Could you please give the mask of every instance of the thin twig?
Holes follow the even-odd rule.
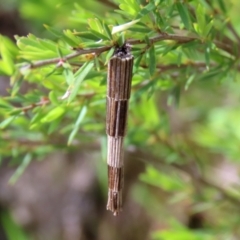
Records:
[[[88,49],[82,49],[65,56],[62,58],[55,58],[44,60],[37,61],[33,63],[22,66],[22,68],[30,68],[32,69],[45,66],[46,65],[59,63],[61,61],[65,61],[76,57],[82,55],[91,53],[100,54],[111,49],[112,46],[103,46],[103,47]],[[163,33],[155,37],[149,39],[150,43],[154,43],[159,41],[168,40],[172,40],[176,41],[180,43],[184,43],[198,39],[194,37],[181,36],[179,35]],[[140,44],[145,43],[144,40],[129,40],[128,43],[133,45],[136,44]]]
[[[240,199],[236,197],[235,197],[225,189],[218,185],[210,181],[200,174],[198,170],[196,165],[182,164],[182,165],[175,163],[166,163],[157,157],[152,154],[148,153],[150,152],[145,152],[140,149],[136,149],[134,152],[130,151],[133,155],[135,151],[137,154],[142,157],[140,158],[136,158],[139,160],[152,165],[159,169],[163,169],[163,166],[169,166],[174,168],[188,175],[193,180],[200,183],[201,184],[216,190],[221,193],[222,196],[230,202],[239,207],[240,203]],[[164,141],[163,145],[164,144],[166,143],[168,147],[178,154],[179,154],[178,150],[174,148],[171,144],[167,143]],[[182,154],[184,153],[180,153],[181,157],[184,157],[185,160],[189,157]]]
[[[22,112],[26,112],[40,106],[44,106],[49,104],[51,103],[50,99],[46,98],[48,97],[43,97],[45,98],[42,98],[39,102],[31,104],[27,106],[15,108],[15,110],[21,110]],[[91,97],[95,96],[95,92],[91,92],[89,93],[79,94],[79,96],[86,98],[93,98]],[[64,95],[58,98],[59,101],[65,100],[70,96],[71,92],[68,90],[67,90]]]
[[[50,100],[46,98],[43,98],[40,102],[34,103],[30,105],[24,107],[20,107],[16,109],[23,111],[21,112],[26,112],[30,110],[36,108],[34,107],[42,106],[46,105],[50,103]]]
[[[42,67],[46,65],[55,64],[60,62],[63,61],[69,60],[78,56],[91,53],[100,54],[112,48],[112,46],[103,46],[103,47],[88,49],[82,49],[65,56],[61,58],[55,58],[33,62],[33,63],[22,66],[22,68],[30,68],[32,69]],[[157,42],[167,40],[171,40],[175,41],[180,44],[188,43],[188,42],[196,40],[201,40],[197,37],[194,37],[184,36],[173,34],[162,33],[158,35],[149,39],[150,44],[153,44]],[[219,42],[216,41],[215,43],[217,47],[222,49],[230,53],[231,54],[233,54],[233,50],[231,46],[230,45]],[[147,43],[143,40],[141,40],[131,39],[127,41],[130,45],[141,44]]]
[[[196,164],[192,165],[194,166],[180,165],[176,163],[173,163],[170,165],[186,173],[193,179],[207,186],[215,189],[221,193],[224,197],[233,203],[239,205],[240,203],[240,199],[235,197],[232,195],[226,190],[220,186],[213,183],[206,179],[199,171]],[[156,134],[155,135],[155,136],[161,143],[165,145],[172,151],[178,154],[181,158],[186,160],[189,159],[189,156],[181,150],[176,148],[175,147],[171,145],[171,143],[167,141],[162,139]],[[192,159],[187,162],[196,163],[196,160],[192,160]]]
[[[186,173],[194,180],[199,182],[204,185],[215,189],[220,192],[222,196],[227,199],[231,202],[237,205],[239,205],[240,203],[240,199],[237,198],[232,195],[227,191],[223,188],[218,185],[214,184],[216,183],[211,182],[198,173],[196,177],[196,168],[193,170],[189,167],[179,165],[179,164],[174,163],[170,165],[177,169],[178,169]]]
[[[173,34],[162,33],[157,36],[150,38],[149,41],[152,44],[161,41],[166,40],[170,40],[177,41],[179,43],[186,43],[195,40],[199,40],[197,39],[199,38],[195,37],[184,36]],[[134,45],[135,44],[139,44],[146,43],[145,40],[131,40],[127,41],[127,42]]]
[[[22,68],[31,68],[31,69],[40,67],[51,64],[59,63],[60,60],[65,61],[76,57],[82,55],[92,53],[98,54],[106,51],[110,49],[112,47],[110,46],[106,46],[102,47],[89,49],[85,49],[77,50],[77,51],[65,56],[62,58],[55,58],[44,60],[37,61],[33,63],[22,66]]]
[[[216,42],[216,45],[220,48],[234,55],[233,49],[233,45],[234,43],[229,37],[225,36],[225,41],[226,39],[229,44],[227,44],[223,42]],[[227,25],[229,29],[236,38],[238,41],[239,43],[240,39],[240,38],[238,34],[235,30],[230,22],[228,22]],[[206,0],[207,3],[212,10],[214,14],[221,14],[213,5],[212,1],[210,0]],[[221,32],[220,33],[221,35]]]
[[[201,69],[203,69],[207,67],[206,63],[202,62],[189,62],[185,64],[178,64],[162,65],[158,65],[155,67],[161,71],[161,72],[166,71],[177,69],[182,69],[186,68],[190,66],[194,68]],[[145,64],[144,64],[139,65],[143,68],[149,68],[149,66]],[[212,66],[216,66],[216,64],[209,64]]]

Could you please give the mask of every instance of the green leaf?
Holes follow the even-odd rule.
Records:
[[[65,41],[71,46],[76,46],[75,40],[74,42],[70,37],[69,37],[60,31],[56,29],[45,24],[44,23],[44,27],[55,36],[59,38],[64,40]]]
[[[94,59],[94,65],[97,72],[100,72],[101,66],[100,68],[100,63],[99,59],[95,54]],[[106,63],[105,62],[105,64],[106,64]]]
[[[12,116],[14,115],[15,116],[21,113],[22,113],[22,109],[16,109],[18,108],[12,110],[8,113]]]
[[[183,52],[182,51],[178,53],[177,61],[177,65],[180,66],[181,65]],[[180,50],[180,47],[179,48]]]
[[[103,27],[110,41],[111,39],[112,41],[112,35],[110,30],[107,24],[103,23]]]
[[[9,109],[13,108],[11,107],[13,106],[6,101],[8,100],[4,100],[3,98],[0,98],[0,108]]]
[[[146,172],[142,174],[140,174],[140,180],[141,180],[147,183],[161,188],[165,190],[166,191],[175,191],[183,189],[184,187],[183,183],[181,183],[177,177],[176,175],[173,179],[173,176],[172,176],[159,171],[153,167],[152,166],[148,166]]]
[[[143,54],[139,54],[139,56],[135,59],[134,64],[134,74],[138,69],[140,64],[143,57]]]
[[[202,232],[204,231],[197,231],[195,232],[183,227],[181,229],[180,225],[177,230],[175,226],[174,225],[173,229],[157,231],[152,234],[152,240],[213,240],[214,238],[213,234]]]
[[[190,85],[193,81],[196,76],[194,75],[196,74],[192,74],[187,80],[185,86],[184,90],[185,89],[187,91]]]
[[[59,118],[55,120],[51,122],[50,122],[48,130],[47,131],[48,136],[49,135],[54,132],[58,130],[56,129],[59,129],[59,127],[61,124],[61,118]]]
[[[16,117],[17,116],[9,116],[11,117],[7,118],[0,123],[0,129],[3,129],[7,127]]]
[[[29,37],[21,37],[17,38],[17,44],[20,49],[20,52],[19,57],[25,59],[29,61],[34,60],[46,59],[53,58],[58,56],[57,54],[56,47],[58,46],[61,51],[62,51],[62,55],[66,55],[70,53],[71,51],[70,49],[65,47],[61,47],[54,43],[49,40],[41,39],[36,38],[34,35],[31,34],[27,36]],[[63,35],[63,33],[61,39],[63,39],[67,37]]]
[[[59,103],[58,97],[57,96],[55,92],[56,91],[50,91],[49,96],[49,98],[51,102],[52,103],[56,105],[60,104]]]
[[[177,85],[173,87],[170,92],[168,98],[167,102],[170,106],[174,104],[176,106],[180,105],[179,104],[180,98],[181,89],[180,85]]]
[[[41,122],[40,121],[43,117],[43,113],[41,110],[37,112],[32,118],[30,122],[30,126],[29,129],[33,129],[39,126],[40,124],[41,126]]]
[[[17,46],[22,50],[23,50],[27,47],[38,48],[40,47],[39,41],[37,41],[37,39],[34,35],[30,34],[26,37],[18,37],[17,40]]]
[[[105,65],[109,62],[110,58],[112,57],[115,50],[114,48],[111,48],[108,52],[106,56]]]
[[[65,77],[67,84],[69,85],[73,84],[74,80],[74,76],[73,72],[69,63],[63,63],[63,65],[62,65],[64,69],[63,73]]]
[[[125,33],[123,32],[122,31],[119,35],[119,36],[117,40],[118,45],[121,46],[126,42],[125,39]]]
[[[58,54],[58,56],[61,60],[63,58],[63,54],[60,48],[58,47],[60,46],[56,46],[56,51]]]
[[[8,63],[1,60],[0,61],[0,75],[4,75],[9,76],[12,74],[12,70],[9,64]]]
[[[91,29],[91,33],[97,37],[98,37],[98,41],[100,39],[106,40],[109,40],[109,38],[103,34],[99,32],[92,30]]]
[[[225,4],[223,1],[224,0],[217,0],[220,7],[223,12],[226,13],[226,9]]]
[[[81,43],[81,38],[77,37],[76,34],[69,30],[64,30],[63,32],[64,34],[67,38],[72,40],[72,42],[74,42],[76,46],[79,46]]]
[[[156,63],[155,50],[154,45],[152,45],[149,50],[149,71],[151,76],[153,76],[155,72],[156,67]]]
[[[100,39],[99,38],[95,36],[95,35],[90,32],[76,32],[78,33],[75,32],[74,34],[81,37],[82,38],[86,38],[84,39],[96,41]]]
[[[205,13],[205,9],[202,4],[198,4],[198,6],[196,12],[197,23],[198,27],[196,28],[198,28],[198,32],[201,34],[202,34],[206,26]]]
[[[79,90],[81,84],[84,79],[91,70],[94,64],[92,61],[90,62],[86,62],[75,74],[75,79],[73,85],[72,87],[71,85],[71,93],[68,99],[68,103],[70,103],[76,96]]]
[[[72,12],[74,17],[70,17],[70,19],[81,24],[86,24],[86,20],[90,18],[93,18],[94,16],[92,11],[89,11],[89,6],[90,4],[95,7],[94,8],[90,9],[93,10],[96,8],[97,13],[99,10],[99,6],[101,6],[101,2],[95,1],[88,2],[86,1],[78,1],[78,3],[75,2],[74,4],[76,11],[74,11]],[[69,5],[71,6],[70,3]]]
[[[144,39],[147,45],[150,46],[151,44],[148,36],[146,34],[144,38]]]
[[[0,213],[0,219],[1,225],[2,225],[4,229],[4,233],[6,234],[7,240],[30,240],[30,239],[25,233],[22,227],[17,224],[11,216],[10,211],[9,212],[5,210],[2,209]]]
[[[64,114],[65,110],[63,107],[57,107],[53,109],[48,113],[48,114],[41,119],[42,124],[43,123],[48,122],[50,122],[58,118]]]
[[[103,29],[100,21],[98,18],[93,18],[95,19],[88,19],[88,23],[91,29],[94,31],[102,34],[103,33]]]
[[[213,78],[217,77],[218,80],[220,80],[224,75],[222,70],[218,68],[216,69],[214,69],[210,71],[208,71],[204,73],[202,73],[199,77],[198,75],[198,80],[211,80]]]
[[[14,42],[7,37],[2,35],[0,35],[0,49],[2,46],[2,44],[7,48],[9,53],[12,56],[10,57],[14,57],[17,56],[18,52],[18,48],[16,46]]]
[[[68,144],[69,146],[72,142],[79,129],[80,125],[82,122],[87,112],[87,106],[83,106],[80,112],[76,122],[75,123],[74,127],[69,137],[68,142]]]
[[[0,54],[1,58],[0,65],[1,63],[0,71],[5,75],[12,75],[15,69],[14,60],[16,56],[17,50],[16,52],[16,47],[13,47],[13,43],[6,37],[3,37],[1,34],[0,37]]]
[[[187,9],[186,3],[182,3],[178,2],[176,3],[177,9],[182,20],[184,25],[186,28],[186,29],[190,30],[191,28],[191,24],[192,26],[190,18],[188,11],[188,7]]]
[[[142,95],[151,93],[151,89],[153,88],[156,83],[156,80],[155,82],[153,78],[152,80],[151,80],[137,91],[133,93],[133,94],[132,98],[135,99],[141,98],[142,96]]]
[[[48,49],[54,52],[56,51],[56,45],[57,47],[56,43],[50,40],[46,39],[41,39],[39,43],[45,48],[43,49]]]
[[[162,16],[160,15],[162,14],[156,14],[156,22],[159,28],[164,30],[166,26],[166,25],[165,21],[164,21]]]
[[[140,18],[155,10],[156,8],[155,3],[151,2],[150,3],[146,5],[146,6],[142,8],[140,12],[138,14],[136,18]]]
[[[207,68],[209,68],[210,60],[211,47],[211,43],[207,44],[207,46],[205,50],[205,59]]]
[[[45,79],[46,79],[52,75],[59,70],[59,69],[58,65],[53,66],[55,67],[49,68],[52,70],[45,75]],[[29,69],[27,69],[26,74],[31,70]],[[21,74],[26,75],[24,73]]]
[[[137,27],[133,27],[129,28],[129,30],[137,33],[146,33],[144,34],[149,33],[149,28],[145,27],[147,28]]]
[[[140,7],[140,6],[136,0],[128,0],[128,1],[126,0],[125,3],[120,4],[119,7],[119,8],[123,10],[123,13],[126,13],[132,16],[134,16],[141,10]]]
[[[23,173],[28,165],[29,165],[32,159],[32,155],[29,153],[26,155],[25,156],[22,162],[18,168],[17,169],[12,176],[9,181],[10,184],[15,184],[16,182]]]
[[[205,27],[203,31],[203,36],[206,37],[207,37],[211,30],[212,30],[213,24],[213,20],[209,22]]]

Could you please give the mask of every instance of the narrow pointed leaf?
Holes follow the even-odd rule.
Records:
[[[103,34],[94,30],[91,30],[91,33],[95,35],[97,38],[98,36],[98,40],[101,39],[105,40],[109,40],[109,38]]]
[[[156,63],[155,50],[154,45],[152,45],[149,50],[149,71],[151,76],[153,76],[156,68]]]
[[[46,116],[41,119],[42,124],[43,123],[48,122],[50,122],[58,118],[63,115],[63,114],[65,111],[66,110],[62,107],[58,107],[56,108],[55,108],[49,112]]]
[[[91,70],[94,64],[93,62],[86,62],[76,73],[74,77],[75,77],[75,79],[72,87],[70,96],[69,96],[68,100],[69,104],[76,96],[80,87],[82,82],[87,75]]]
[[[22,175],[26,168],[30,163],[32,159],[32,155],[29,153],[26,155],[25,156],[22,162],[15,172],[12,176],[9,181],[10,184],[14,184],[19,178]]]
[[[113,55],[115,49],[113,48],[111,48],[107,54],[106,56],[105,65],[107,64],[109,60]]]
[[[187,91],[190,85],[193,81],[195,77],[195,74],[194,74],[190,76],[187,80],[184,88],[185,90],[186,91]]]
[[[81,84],[84,79],[91,70],[94,65],[93,61],[89,62],[86,62],[76,73],[74,77],[75,77],[75,79],[73,85],[72,87],[71,85],[71,93],[68,99],[69,104],[76,96],[79,90]]]
[[[190,29],[191,27],[191,21],[189,15],[188,10],[186,6],[186,4],[178,2],[177,4],[176,2],[177,9],[184,25],[187,28],[185,29]]]
[[[7,118],[0,123],[0,129],[3,129],[7,127],[16,117],[17,116],[9,116],[11,117]]]
[[[141,10],[137,16],[137,18],[140,18],[146,15],[151,12],[156,8],[155,3],[151,2],[148,4],[143,8]]]
[[[64,69],[63,73],[65,77],[67,84],[69,85],[73,84],[74,80],[74,75],[72,71],[71,67],[68,63],[64,63],[63,65]]]
[[[91,29],[97,32],[102,33],[103,31],[101,24],[99,19],[95,18],[94,19],[90,19],[89,18],[88,23]]]
[[[51,102],[52,103],[56,105],[60,104],[59,103],[59,101],[57,97],[55,92],[53,91],[52,90],[49,94],[49,98]]]
[[[110,40],[112,39],[112,35],[110,30],[107,24],[103,23],[103,27],[107,35]]]
[[[226,9],[225,4],[223,0],[217,0],[220,7],[223,12],[226,13]]]
[[[169,94],[167,102],[169,106],[173,105],[178,106],[179,104],[180,98],[180,94],[181,90],[180,85],[176,85],[170,92],[170,94]]]
[[[80,112],[77,120],[71,133],[68,140],[68,145],[70,145],[71,144],[79,129],[80,125],[82,122],[87,112],[87,106],[83,106]]]

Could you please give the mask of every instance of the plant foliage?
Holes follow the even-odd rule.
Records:
[[[8,90],[8,95],[0,98],[0,127],[1,131],[0,156],[4,158],[11,156],[11,162],[21,164],[10,181],[14,182],[33,159],[41,159],[48,154],[59,149],[70,151],[82,144],[98,141],[105,136],[105,105],[107,64],[116,46],[127,42],[132,45],[132,52],[135,59],[126,148],[133,145],[142,152],[147,166],[146,172],[140,175],[140,180],[156,187],[167,193],[170,201],[177,202],[191,198],[192,211],[197,212],[207,202],[207,208],[217,215],[221,213],[223,219],[231,217],[231,222],[214,218],[214,223],[208,222],[210,230],[198,232],[190,231],[178,222],[165,219],[169,227],[167,231],[156,231],[151,238],[161,240],[204,239],[237,239],[240,235],[238,224],[240,219],[233,209],[238,209],[240,201],[239,187],[228,186],[224,187],[214,181],[209,173],[220,156],[231,164],[239,164],[239,100],[237,88],[239,82],[234,82],[239,75],[239,31],[236,8],[240,6],[236,1],[213,0],[188,1],[164,0],[115,0],[112,5],[106,8],[97,1],[80,1],[72,7],[74,11],[67,21],[73,28],[67,28],[66,23],[62,24],[63,30],[56,24],[45,24],[45,37],[30,34],[26,36],[16,36],[16,45],[5,36],[0,36],[0,74],[11,76],[11,86]],[[36,6],[28,4],[20,11],[27,12],[26,8],[32,8],[36,13]],[[136,189],[138,196],[145,194],[143,189]],[[196,181],[201,185],[200,191],[192,182]],[[47,7],[40,5],[45,9],[51,9],[55,4]],[[222,234],[223,228],[227,230]],[[22,91],[27,86],[27,91]]]

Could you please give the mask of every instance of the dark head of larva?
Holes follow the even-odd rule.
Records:
[[[124,43],[121,47],[117,46],[114,53],[115,56],[123,58],[130,57],[131,55],[131,48],[130,44],[126,43]]]

